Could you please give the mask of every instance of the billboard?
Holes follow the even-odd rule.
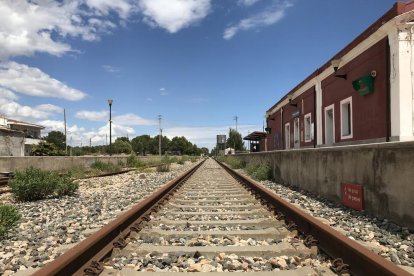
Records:
[[[217,135],[217,144],[225,144],[226,142],[226,135]]]

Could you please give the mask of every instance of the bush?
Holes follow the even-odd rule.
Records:
[[[270,165],[266,163],[257,163],[251,162],[253,163],[248,164],[245,170],[252,178],[258,181],[269,180],[271,179],[272,175],[272,171]]]
[[[130,167],[134,167],[139,168],[145,166],[145,161],[144,163],[141,159],[137,158],[135,154],[133,152],[127,159],[127,165]]]
[[[17,200],[24,201],[32,201],[42,199],[51,196],[60,196],[74,193],[78,188],[78,184],[72,182],[68,176],[60,176],[54,172],[44,171],[31,167],[23,171],[17,171],[14,179],[11,180],[10,185],[12,193]]]
[[[238,159],[234,157],[227,157],[225,161],[228,164],[234,169],[240,169],[244,167],[242,161],[241,161]]]
[[[120,167],[111,163],[107,163],[100,161],[94,161],[96,162],[92,163],[90,167],[93,169],[104,172],[115,172],[120,170]]]
[[[78,190],[79,186],[79,184],[70,180],[70,175],[66,175],[64,176],[58,177],[56,183],[55,191],[58,197],[59,196],[68,195],[72,195]]]
[[[17,209],[15,207],[7,205],[0,204],[0,238],[4,237],[11,228],[16,225],[21,216]]]

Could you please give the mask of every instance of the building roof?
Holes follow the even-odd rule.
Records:
[[[40,125],[30,123],[16,120],[12,119],[6,118],[7,119],[7,123],[10,125],[15,125],[26,126],[42,129],[46,128],[45,127]]]
[[[0,131],[6,132],[17,133],[24,135],[24,132],[18,130],[14,130],[7,127],[3,126],[0,125]]]
[[[267,134],[266,132],[255,131],[251,133],[250,134],[243,138],[243,140],[258,141],[259,141],[264,138],[266,138]]]
[[[351,51],[354,47],[360,43],[365,40],[374,33],[381,27],[395,17],[410,11],[414,10],[414,0],[407,2],[398,2],[393,5],[394,6],[358,36],[323,65],[312,73],[305,79],[291,90],[277,102],[267,110],[267,113],[271,113],[273,109],[285,100],[288,96],[292,94],[301,87],[317,76],[322,72],[331,66],[331,60],[338,59],[346,54]]]

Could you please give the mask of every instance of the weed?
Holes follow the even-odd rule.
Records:
[[[0,204],[0,238],[4,237],[11,228],[16,225],[21,216],[17,209],[13,206],[8,205]]]

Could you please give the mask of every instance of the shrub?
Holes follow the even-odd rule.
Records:
[[[24,201],[32,201],[41,199],[55,195],[60,196],[68,194],[73,194],[78,188],[78,184],[72,183],[69,176],[61,176],[54,172],[44,171],[31,167],[23,171],[17,171],[14,179],[11,180],[10,185],[12,193],[17,200]]]
[[[271,179],[272,175],[272,171],[270,165],[267,163],[260,163],[253,162],[248,164],[245,170],[252,178],[258,181],[269,180]]]
[[[225,161],[228,164],[234,169],[240,169],[244,167],[242,161],[241,161],[238,159],[234,157],[227,157]]]
[[[93,163],[92,163],[90,167],[93,169],[104,172],[112,172],[119,171],[120,169],[120,167],[111,163],[106,163],[98,160]]]
[[[79,186],[80,185],[76,182],[71,181],[70,176],[71,175],[67,175],[59,177],[56,180],[56,184],[55,191],[58,197],[59,196],[68,195],[72,195],[78,190]]]
[[[181,159],[176,162],[181,165],[182,165],[186,162],[182,159]]]
[[[0,238],[4,237],[11,228],[16,225],[21,216],[17,209],[15,207],[7,205],[0,204]]]

